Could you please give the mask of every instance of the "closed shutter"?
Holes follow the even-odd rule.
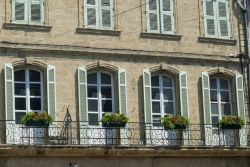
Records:
[[[227,0],[218,0],[217,6],[218,10],[217,9],[218,13],[217,12],[218,20],[218,27],[219,37],[222,38],[229,38],[229,28],[230,26],[229,21],[228,4]]]
[[[84,22],[86,27],[95,28],[100,24],[99,21],[98,17],[96,16],[98,16],[98,12],[97,8],[98,4],[97,5],[97,0],[85,0],[84,7]]]
[[[101,25],[103,29],[113,29],[113,0],[99,0],[101,1],[100,18]]]
[[[188,96],[187,81],[187,76],[186,72],[180,72],[179,77],[180,92],[180,96],[181,110],[181,115],[187,118],[189,117],[188,108]]]
[[[27,10],[27,0],[12,0],[12,21],[15,22],[26,23],[28,19],[27,18],[27,14],[25,14]]]
[[[216,9],[216,2],[213,0],[204,0],[203,4],[204,10],[204,20],[205,32],[205,36],[208,37],[217,37],[217,33],[218,34],[216,30],[217,30]]]
[[[126,70],[124,69],[119,69],[119,73],[118,78],[119,76],[118,80],[119,84],[119,110],[120,114],[125,114],[126,116],[127,112],[127,105],[126,90]]]
[[[161,3],[160,4],[161,23],[161,29],[163,33],[174,34],[174,22],[173,5],[173,0],[160,0]]]
[[[147,31],[150,32],[160,32],[159,15],[159,0],[147,0],[146,11],[147,9]]]
[[[85,68],[83,67],[78,67],[78,92],[79,108],[79,121],[88,121],[87,106],[87,73]]]
[[[48,112],[51,116],[53,119],[53,121],[56,121],[56,80],[55,71],[55,67],[51,65],[50,64],[47,68],[47,95],[48,105],[47,103],[48,107]]]
[[[151,74],[148,69],[144,69],[143,72],[143,79],[144,95],[144,109],[145,123],[152,123],[152,115],[151,98]]]
[[[13,81],[14,83],[13,76],[14,78],[13,74],[14,76],[13,70],[13,66],[10,64],[5,64],[5,108],[6,120],[13,120],[14,118],[14,104],[13,106],[14,97],[13,99],[14,91],[13,93],[14,88],[14,84]]]
[[[30,5],[30,9],[29,13],[30,11],[29,17],[30,23],[35,24],[42,24],[40,25],[44,24],[44,1],[42,0],[31,0],[31,3],[28,5]]]

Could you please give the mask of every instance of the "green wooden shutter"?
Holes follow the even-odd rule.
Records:
[[[12,0],[12,21],[15,22],[23,23],[27,23],[27,19],[28,21],[26,11],[28,10],[27,7],[27,0]]]
[[[163,33],[174,34],[174,20],[173,5],[173,1],[171,0],[160,0],[161,3],[160,4],[161,21],[161,29]]]
[[[187,80],[187,76],[186,72],[180,72],[179,77],[180,92],[180,96],[181,110],[181,115],[187,118],[189,117],[188,108],[188,95]]]
[[[103,29],[112,29],[114,28],[113,23],[113,0],[101,0],[100,19],[101,23]]]
[[[97,0],[84,0],[84,19],[85,27],[93,28],[97,28],[100,23],[99,22],[98,12],[97,7],[98,7]]]
[[[144,109],[145,123],[152,123],[152,115],[151,98],[151,74],[148,69],[144,69],[143,72],[143,79],[144,95]]]
[[[5,108],[6,120],[14,120],[14,89],[14,80],[13,66],[10,64],[5,64]]]
[[[30,5],[29,18],[31,24],[42,24],[40,25],[44,24],[44,1],[42,0],[31,0],[31,3],[28,5]]]
[[[52,117],[54,122],[55,120],[56,122],[56,79],[55,70],[55,66],[49,65],[48,64],[47,71],[47,90],[48,112]]]
[[[85,68],[83,67],[78,67],[78,92],[79,108],[79,121],[88,121],[87,106],[87,73]]]
[[[210,97],[210,89],[209,76],[207,72],[203,72],[202,75],[202,85],[203,101],[203,105],[204,119],[204,123],[207,124],[211,124],[211,114]]]
[[[159,19],[160,21],[159,14],[159,0],[147,0],[146,11],[147,9],[147,31],[150,32],[154,32],[158,33],[160,32],[160,28]]]
[[[126,70],[124,69],[119,69],[118,75],[119,89],[119,112],[122,114],[127,114],[127,105],[126,90]]]
[[[216,2],[213,0],[205,0],[203,1],[204,15],[204,20],[205,32],[205,36],[208,37],[217,37],[218,35],[217,31],[216,8]]]
[[[218,27],[219,37],[222,38],[229,38],[230,30],[229,31],[230,26],[229,21],[228,2],[227,0],[218,0],[217,5],[218,11],[217,9],[218,13],[217,12],[218,20]]]

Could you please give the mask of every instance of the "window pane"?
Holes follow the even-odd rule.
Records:
[[[206,15],[213,16],[214,14],[214,13],[213,9],[214,11],[213,6],[213,1],[212,0],[210,1],[206,1]]]
[[[110,86],[111,82],[111,76],[107,74],[103,73],[101,73],[101,84],[109,84]]]
[[[33,110],[41,110],[41,98],[30,98],[30,109]]]
[[[173,100],[173,94],[171,89],[163,89],[164,100]]]
[[[40,84],[30,84],[30,95],[33,96],[41,96],[41,89]]]
[[[163,87],[172,87],[172,79],[168,77],[164,76],[162,77],[163,81]]]
[[[214,114],[219,114],[218,111],[218,104],[216,103],[211,103],[211,113]]]
[[[90,73],[92,74],[88,74],[87,77],[87,83],[90,84],[97,84],[97,73]]]
[[[152,102],[152,113],[160,113],[160,102]]]
[[[26,95],[25,86],[25,84],[14,83],[16,84],[14,84],[15,86],[15,95],[19,95],[24,96]]]
[[[221,107],[222,115],[231,115],[231,110],[230,103],[225,103],[227,104],[221,104]]]
[[[110,0],[101,0],[102,6],[110,6]]]
[[[14,76],[14,81],[21,81],[25,82],[25,70],[18,70],[20,71],[15,71]]]
[[[214,78],[210,79],[210,89],[217,89],[216,80],[217,79]]]
[[[95,100],[88,99],[88,111],[94,112],[98,112],[98,102],[99,101]]]
[[[16,124],[21,124],[21,117],[22,117],[27,114],[25,113],[27,112],[15,112],[15,120]]]
[[[96,23],[96,9],[91,8],[87,8],[87,13],[88,25],[94,25],[95,27]]]
[[[111,11],[109,10],[103,9],[102,12],[102,26],[109,27],[111,27]]]
[[[112,100],[102,100],[102,108],[103,112],[112,112]]]
[[[217,125],[219,121],[219,120],[218,116],[212,116],[212,122],[213,126],[217,126]]]
[[[161,116],[159,115],[153,115],[152,118],[153,116],[153,120],[154,126],[160,126],[161,124]]]
[[[163,11],[171,11],[170,4],[170,0],[165,0],[161,1],[163,2]]]
[[[219,4],[219,16],[222,17],[226,17],[227,16],[226,11],[226,3],[221,2],[217,3]]]
[[[89,113],[88,116],[89,125],[99,125],[98,114],[95,114]]]
[[[159,76],[155,76],[151,77],[151,86],[155,86],[159,87]]]
[[[229,102],[229,92],[227,91],[221,91],[221,102]]]
[[[213,90],[211,90],[210,93],[210,97],[211,101],[216,102],[217,102],[217,91]]]
[[[102,98],[112,98],[112,94],[111,87],[109,86],[102,86],[101,89]]]
[[[31,21],[40,21],[41,19],[41,9],[40,4],[31,4]]]
[[[87,4],[94,5],[95,5],[95,0],[87,0]]]
[[[24,98],[15,98],[15,109],[18,110],[26,110],[26,99]]]
[[[97,96],[97,86],[89,86],[86,88],[88,88],[87,92],[88,90],[88,97],[91,98],[96,98]]]
[[[207,19],[207,31],[208,35],[215,35],[215,23],[214,19]]]
[[[152,93],[152,99],[154,99],[159,100],[160,98],[160,92],[159,88],[153,88],[151,89]]]
[[[35,70],[30,70],[30,71],[29,75],[30,74],[29,78],[30,76],[30,81],[33,82],[40,82],[40,72],[34,71]]]
[[[164,102],[164,113],[170,115],[170,114],[173,115],[174,113],[174,109],[173,102]]]
[[[158,30],[158,21],[157,14],[151,13],[149,14],[150,26],[150,30]]]
[[[228,83],[228,81],[223,79],[220,79],[220,89],[222,89],[229,90]]]
[[[157,10],[157,2],[159,1],[154,0],[150,0],[149,3],[149,10]]]
[[[23,3],[15,2],[15,20],[24,20],[25,6],[25,4]]]

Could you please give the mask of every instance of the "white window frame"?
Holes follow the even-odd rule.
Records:
[[[96,98],[92,98],[88,97],[88,91],[87,94],[87,102],[88,104],[88,100],[97,100],[98,104],[98,112],[89,111],[89,109],[87,109],[87,113],[90,114],[98,114],[98,121],[101,120],[103,114],[108,113],[114,114],[114,88],[113,79],[113,75],[107,72],[99,71],[95,71],[91,72],[88,72],[87,75],[87,77],[89,73],[90,74],[96,73],[97,75],[97,84],[88,84],[87,82],[87,92],[88,90],[88,86],[97,86],[97,96]],[[111,92],[112,98],[102,98],[101,93],[101,86],[111,86]],[[102,107],[102,100],[112,100],[112,112],[103,112]],[[101,73],[109,75],[111,78],[111,84],[101,84]]]
[[[170,8],[172,12],[167,11],[163,11],[163,0],[154,0],[157,1],[157,7],[156,12],[153,12],[149,10],[149,1],[151,0],[147,0],[146,3],[147,22],[147,31],[151,33],[155,33],[170,34],[174,34],[175,32],[175,27],[174,10],[174,0],[170,0]],[[163,18],[162,18],[163,13],[168,14],[171,15],[172,27],[172,31],[164,31],[164,22]],[[152,13],[157,14],[157,18],[158,30],[151,30],[150,27],[150,23],[149,14]],[[160,12],[164,12],[162,13]]]
[[[114,20],[115,16],[114,15],[114,0],[110,0],[110,7],[106,7],[102,7],[101,2],[101,0],[95,0],[96,4],[95,5],[91,5],[87,4],[87,0],[83,0],[84,2],[84,7],[83,5],[84,13],[84,27],[89,28],[96,29],[113,30],[114,30]],[[102,26],[102,9],[104,8],[108,9],[110,8],[111,24],[111,26],[110,27],[104,26]],[[95,8],[96,10],[96,24],[95,26],[91,25],[88,25],[87,10],[89,8]]]
[[[153,102],[156,101],[156,102],[160,102],[160,113],[153,113],[153,108],[152,110],[151,117],[152,123],[154,123],[153,120],[153,115],[160,115],[162,118],[169,114],[164,113],[164,102],[173,102],[173,111],[174,109],[173,115],[176,115],[176,106],[175,89],[174,78],[168,75],[162,74],[154,74],[156,75],[152,75],[150,79],[153,77],[157,76],[159,79],[159,87],[157,86],[152,86],[152,82],[151,85],[151,92],[153,88],[161,89],[160,90],[160,100],[153,99],[151,95],[151,106],[153,106]],[[173,100],[164,100],[163,89],[169,89],[167,90],[171,89],[172,90]],[[171,79],[172,83],[172,87],[163,87],[163,76],[165,76]]]
[[[13,100],[14,112],[16,113],[17,112],[21,112],[25,113],[32,112],[42,112],[44,109],[44,101],[43,84],[43,74],[40,70],[29,68],[25,68],[23,69],[16,69],[14,72],[14,76],[16,71],[24,70],[25,72],[25,81],[15,81],[14,79],[14,87],[13,92],[14,102]],[[25,98],[26,100],[26,110],[16,110],[15,102],[15,98],[19,98],[17,97]],[[30,105],[30,98],[41,98],[41,110],[31,110]],[[15,83],[20,83],[25,84],[25,89],[26,95],[24,96],[15,95]],[[36,84],[40,84],[40,88],[41,94],[40,96],[30,96],[30,84],[32,84],[32,83]],[[29,78],[30,70],[33,70],[40,73],[40,82],[30,82]],[[16,114],[15,114],[14,115],[15,121],[16,119]]]
[[[37,25],[44,25],[45,23],[44,17],[45,13],[45,9],[44,4],[45,6],[44,0],[36,0],[38,1],[32,0],[13,0],[11,1],[12,5],[12,17],[11,21],[14,23],[24,24]],[[41,4],[41,17],[40,15],[41,19],[38,23],[38,21],[32,21],[31,18],[31,4],[35,4],[40,2]],[[15,13],[16,11],[15,6],[15,2],[20,2],[24,3],[24,20],[16,20],[15,17]]]
[[[228,0],[215,0],[213,8],[214,14],[214,16],[207,16],[206,13],[206,0],[203,0],[203,9],[204,19],[205,35],[206,37],[215,38],[226,39],[230,39],[231,35],[231,27],[229,9]],[[220,2],[225,2],[226,4],[226,18],[223,19],[226,20],[227,20],[228,34],[228,36],[221,36],[220,27],[219,21],[221,20],[219,16],[219,12],[218,3]],[[215,29],[215,35],[209,35],[207,32],[207,22],[206,18],[210,18],[214,19]]]
[[[221,104],[225,104],[228,102],[222,102],[221,99],[221,91],[227,91],[229,93],[229,97],[230,111],[230,115],[232,115],[232,107],[231,90],[231,85],[229,80],[224,78],[218,77],[212,77],[209,79],[209,83],[211,79],[216,79],[216,83],[217,89],[211,89],[211,84],[210,87],[210,93],[211,95],[211,90],[214,91],[216,91],[217,97],[217,102],[212,102],[211,100],[211,96],[210,99],[210,107],[212,103],[218,105],[218,114],[213,114],[211,110],[211,123],[212,121],[212,116],[218,116],[219,120],[217,121],[221,120],[224,115],[222,113],[221,108]],[[228,85],[228,89],[221,89],[220,86],[221,79],[225,80],[226,82],[227,80]],[[212,107],[211,108],[212,110]]]

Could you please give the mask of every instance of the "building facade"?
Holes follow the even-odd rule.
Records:
[[[1,142],[7,147],[14,144],[23,146],[21,150],[28,156],[26,157],[14,147],[5,152],[6,160],[0,158],[0,162],[7,166],[15,166],[19,161],[24,165],[35,165],[35,161],[28,158],[33,155],[42,164],[67,165],[87,165],[89,157],[101,163],[89,163],[93,166],[112,165],[119,166],[119,160],[123,157],[128,160],[127,165],[152,162],[152,166],[162,166],[166,163],[181,166],[177,161],[182,159],[188,162],[187,157],[191,157],[190,164],[204,164],[211,165],[213,160],[218,162],[215,166],[232,166],[237,162],[245,166],[249,165],[248,118],[249,113],[246,101],[246,79],[243,71],[244,65],[238,55],[242,53],[240,18],[241,11],[237,4],[234,0],[143,0],[139,1],[103,0],[56,1],[46,0],[0,0],[0,55],[1,81],[0,101],[2,128]],[[47,111],[53,118],[53,123],[48,129],[38,128],[25,128],[20,122],[23,115],[31,111],[36,112]],[[162,118],[167,115],[181,115],[189,119],[190,123],[189,130],[167,132],[159,126]],[[130,124],[125,128],[118,130],[101,128],[100,120],[105,113],[122,113],[128,115]],[[229,115],[239,116],[247,123],[242,129],[235,131],[222,131],[216,125],[222,117]],[[65,115],[70,116],[71,130],[70,135],[71,141],[61,148],[54,148],[53,144],[60,145],[58,137],[62,129],[66,129]],[[45,134],[54,137],[55,141],[49,143],[43,138]],[[107,144],[112,146],[107,154],[101,152],[106,149]],[[169,146],[179,148],[179,152],[171,150]],[[156,155],[152,154],[159,146],[165,149],[156,151]],[[127,156],[134,153],[129,148],[139,153],[131,157]],[[114,146],[118,151],[119,155],[114,155]],[[183,149],[191,147],[187,155]],[[230,158],[234,159],[233,163],[228,163]],[[199,152],[192,147],[200,147]],[[238,148],[234,152],[229,147]],[[88,148],[97,145],[101,148]],[[35,147],[28,150],[27,145]],[[73,145],[79,146],[74,148],[67,147]],[[36,141],[37,136],[43,140]],[[200,157],[199,163],[194,159]],[[109,157],[110,161],[102,159]],[[56,149],[54,154],[50,150]],[[228,154],[225,148],[230,150]]]

